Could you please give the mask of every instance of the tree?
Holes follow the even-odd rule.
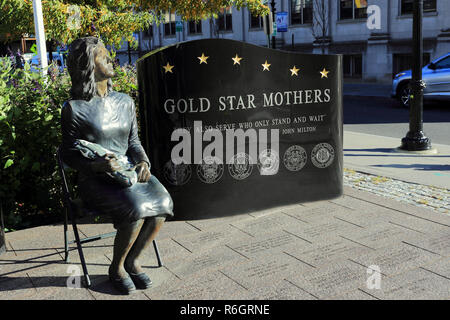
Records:
[[[328,41],[329,26],[329,22],[328,9],[325,0],[312,0],[313,4],[313,19],[312,23],[311,28],[312,33],[315,38],[315,42],[318,42],[320,45],[322,54],[325,54],[325,45]]]
[[[268,14],[269,10],[267,6],[263,5],[260,0],[172,0],[42,0],[44,21],[47,40],[51,39],[64,43],[69,43],[79,37],[87,35],[99,36],[107,44],[119,47],[124,40],[136,44],[133,34],[134,32],[147,29],[153,23],[161,23],[163,19],[161,13],[169,11],[180,15],[183,20],[197,20],[212,17],[217,17],[217,13],[222,9],[230,6],[234,6],[239,9],[245,6],[253,13],[257,15],[263,15]],[[27,33],[34,34],[34,28],[32,0],[0,0],[0,34],[6,35],[7,39],[17,39]]]

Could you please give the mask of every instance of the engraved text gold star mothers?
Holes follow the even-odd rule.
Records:
[[[209,57],[204,55],[204,54],[203,52],[201,57],[196,57],[200,60],[200,64],[204,63],[207,64],[207,60]]]
[[[263,71],[268,70],[266,71],[270,71],[269,68],[271,64],[268,64],[267,60],[266,59],[265,64],[262,64],[263,68]]]
[[[294,66],[291,70],[290,68],[291,74],[291,76],[295,75],[298,76],[298,71],[301,70],[295,67],[297,66]]]
[[[161,66],[165,69],[165,73],[169,72],[172,73],[173,73],[172,70],[174,67],[175,66],[171,66],[169,63],[169,61],[166,66]]]
[[[240,60],[244,59],[243,58],[238,56],[238,54],[235,54],[237,55],[233,58],[231,59],[234,61],[233,65],[238,64],[240,65]]]
[[[320,71],[321,77],[322,78],[328,78],[328,73],[331,71],[327,71],[324,67],[323,71]]]

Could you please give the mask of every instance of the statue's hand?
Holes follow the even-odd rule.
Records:
[[[138,182],[148,182],[151,176],[151,174],[149,168],[148,163],[144,161],[142,161],[135,166],[134,169],[136,171],[138,178]]]
[[[121,166],[118,164],[117,159],[114,154],[109,154],[108,152],[103,158],[99,158],[93,161],[91,164],[92,171],[97,172],[95,173],[112,172],[117,171],[121,169]]]

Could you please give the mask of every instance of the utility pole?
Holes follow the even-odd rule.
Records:
[[[41,0],[33,0],[33,7],[34,21],[35,29],[36,43],[41,66],[41,71],[43,75],[46,75],[48,66],[47,55],[45,35],[42,10],[42,5]]]
[[[426,86],[422,79],[423,57],[423,35],[422,31],[423,17],[423,0],[414,0],[413,9],[413,56],[412,79],[410,83],[411,90],[410,105],[410,116],[409,131],[406,136],[402,139],[401,150],[412,151],[423,151],[431,149],[431,143],[430,139],[426,137],[423,131],[423,91]]]

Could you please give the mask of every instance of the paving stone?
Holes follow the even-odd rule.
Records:
[[[293,210],[295,210],[299,208],[301,208],[304,206],[300,203],[295,203],[288,205],[284,206],[280,206],[263,210],[253,211],[248,214],[251,216],[257,218],[269,215],[276,213],[288,211]]]
[[[328,241],[327,239],[331,237],[335,237],[341,234],[343,235],[351,233],[357,228],[360,229],[360,228],[339,220],[335,219],[326,219],[323,221],[308,224],[304,226],[300,224],[294,227],[286,226],[284,230],[293,234],[311,243],[323,241]]]
[[[370,290],[370,294],[382,299],[395,300],[399,299],[406,300],[443,299],[447,299],[450,295],[450,280],[437,275],[422,269],[418,268],[390,278],[382,277],[380,289]]]
[[[0,277],[0,300],[22,300],[29,299],[34,296],[37,295],[37,291],[34,287],[29,277],[26,272],[21,272],[14,275],[15,276]]]
[[[30,300],[95,300],[95,299],[88,289],[84,288],[71,289],[58,287],[56,288],[47,288],[47,290],[38,293],[30,298]]]
[[[450,231],[445,231],[443,232],[436,232],[433,234],[428,235],[414,238],[415,239],[409,239],[407,242],[418,247],[423,248],[430,251],[438,254],[442,256],[449,257],[450,255]]]
[[[391,214],[391,210],[383,206],[380,206],[380,197],[377,197],[379,202],[368,202],[360,198],[359,194],[352,189],[344,186],[344,195],[341,197],[336,199],[330,200],[330,202],[336,204],[345,208],[351,209],[354,211],[362,212],[363,214],[370,213],[379,215],[386,214]],[[374,200],[372,197],[370,200]]]
[[[343,294],[336,296],[326,298],[326,300],[378,300],[378,298],[369,294],[365,292],[360,289],[356,289],[358,290],[353,290],[344,294]]]
[[[388,246],[394,244],[398,244],[405,240],[405,241],[416,237],[420,234],[415,231],[402,227],[392,223],[386,222],[382,222],[378,224],[364,229],[357,233],[353,233],[343,236],[342,237],[360,244],[371,248],[376,249]]]
[[[246,258],[227,247],[222,245],[223,246],[217,246],[207,251],[204,251],[200,253],[195,253],[184,259],[181,265],[179,261],[173,260],[168,262],[164,265],[181,279],[183,279],[192,276],[199,272],[204,272],[207,270],[213,270],[221,269],[231,264],[234,266],[240,263],[248,261]]]
[[[193,225],[185,221],[166,221],[162,227],[157,235],[156,240],[157,241],[164,239],[172,238],[178,236],[182,236],[192,234],[194,234],[200,231],[200,230]]]
[[[116,230],[111,223],[100,223],[98,224],[79,224],[77,225],[79,233],[83,233],[79,236],[81,237],[90,237],[98,235],[107,233],[116,232]],[[71,237],[71,239],[74,239],[73,230],[71,224],[69,227],[69,234]]]
[[[24,272],[30,272],[36,269],[53,269],[56,265],[64,263],[57,250],[53,249],[43,250],[39,250],[29,249],[31,250],[18,251],[17,254],[9,254],[9,252],[7,256],[2,256],[0,262],[0,277],[7,277],[14,276],[19,273]],[[0,281],[1,284],[1,278]]]
[[[367,280],[366,269],[352,262],[344,260],[340,260],[330,264],[301,275],[290,276],[286,279],[295,285],[318,299],[324,299],[328,297],[338,296],[362,286]]]
[[[247,213],[243,214],[221,217],[217,218],[205,219],[195,220],[191,220],[185,221],[188,223],[193,226],[197,228],[201,231],[205,231],[211,229],[216,229],[218,225],[219,226],[222,225],[227,225],[231,223],[233,223],[244,220],[250,220],[256,218],[251,215]]]
[[[366,255],[354,256],[351,260],[364,266],[367,267],[374,265],[379,267],[381,273],[385,275],[390,276],[412,269],[417,268],[423,265],[428,264],[439,259],[440,256],[418,248],[405,244],[403,242],[394,247],[387,247],[379,249]]]
[[[450,279],[450,258],[446,257],[427,265],[422,266],[421,268],[437,274],[448,279]]]
[[[413,216],[405,216],[395,215],[388,220],[393,224],[395,224],[404,228],[416,231],[423,234],[432,234],[446,232],[450,234],[450,227],[435,222],[430,220],[426,220],[419,217]]]
[[[346,211],[351,210],[332,203],[328,201],[322,201],[318,202],[314,202],[310,203],[288,210],[282,210],[287,215],[305,223],[317,222],[324,221],[328,219],[335,213],[341,211]]]
[[[264,236],[260,236],[246,240],[238,240],[230,241],[226,246],[248,258],[255,258],[267,257],[275,253],[280,253],[289,248],[294,247],[303,247],[311,245],[308,242],[286,232],[276,232]]]
[[[374,251],[374,249],[368,248],[342,238],[336,238],[335,241],[325,244],[314,244],[304,249],[294,248],[287,249],[285,252],[291,255],[301,261],[315,267],[319,267],[326,264],[332,263],[336,260],[342,259],[347,257],[352,258],[358,255],[363,255]]]
[[[252,260],[236,265],[229,266],[221,269],[220,271],[247,289],[254,288],[266,288],[293,274],[301,274],[313,270],[314,268],[301,262],[297,259],[291,256],[282,253],[269,255],[264,261],[258,260]]]
[[[210,229],[206,231],[201,231],[194,234],[189,235],[181,237],[175,237],[172,239],[191,252],[202,250],[205,250],[223,243],[227,241],[231,238],[236,239],[246,239],[253,238],[249,234],[239,230],[229,225],[224,225]]]
[[[248,300],[316,300],[315,297],[299,288],[290,282],[284,279],[280,278],[272,283],[267,283],[263,286],[255,287],[250,287],[249,292]]]
[[[176,299],[189,300],[195,299],[198,300],[215,300],[242,299],[241,296],[248,297],[248,290],[247,290],[218,271],[216,272],[207,272],[196,278],[191,278],[182,281],[180,280],[169,283],[165,286],[148,294],[150,298],[156,300]]]
[[[262,216],[251,220],[239,221],[230,225],[249,234],[253,236],[262,235],[272,232],[287,226],[291,226],[293,228],[299,224],[305,224],[305,223],[287,215],[280,211],[270,215]]]
[[[393,210],[397,211],[399,215],[409,216],[413,216],[428,221],[432,221],[450,227],[449,216],[444,214],[433,211],[428,209],[415,206],[410,204],[406,204],[401,202],[386,198],[374,195],[370,193],[359,190],[355,190],[351,188],[344,187],[344,192],[347,196],[359,199],[363,202],[366,202],[377,205],[384,208],[384,210]]]
[[[45,250],[48,249],[57,249],[64,248],[64,235],[62,226],[43,226],[39,227],[33,228],[12,232],[6,233],[6,240],[10,248],[16,251],[16,252],[25,251],[33,249]],[[30,241],[31,238],[34,241]]]
[[[161,258],[163,261],[167,261],[175,259],[177,260],[181,260],[188,256],[192,254],[188,249],[172,239],[164,239],[157,242],[158,247]],[[155,257],[153,249],[145,251],[145,256]]]

